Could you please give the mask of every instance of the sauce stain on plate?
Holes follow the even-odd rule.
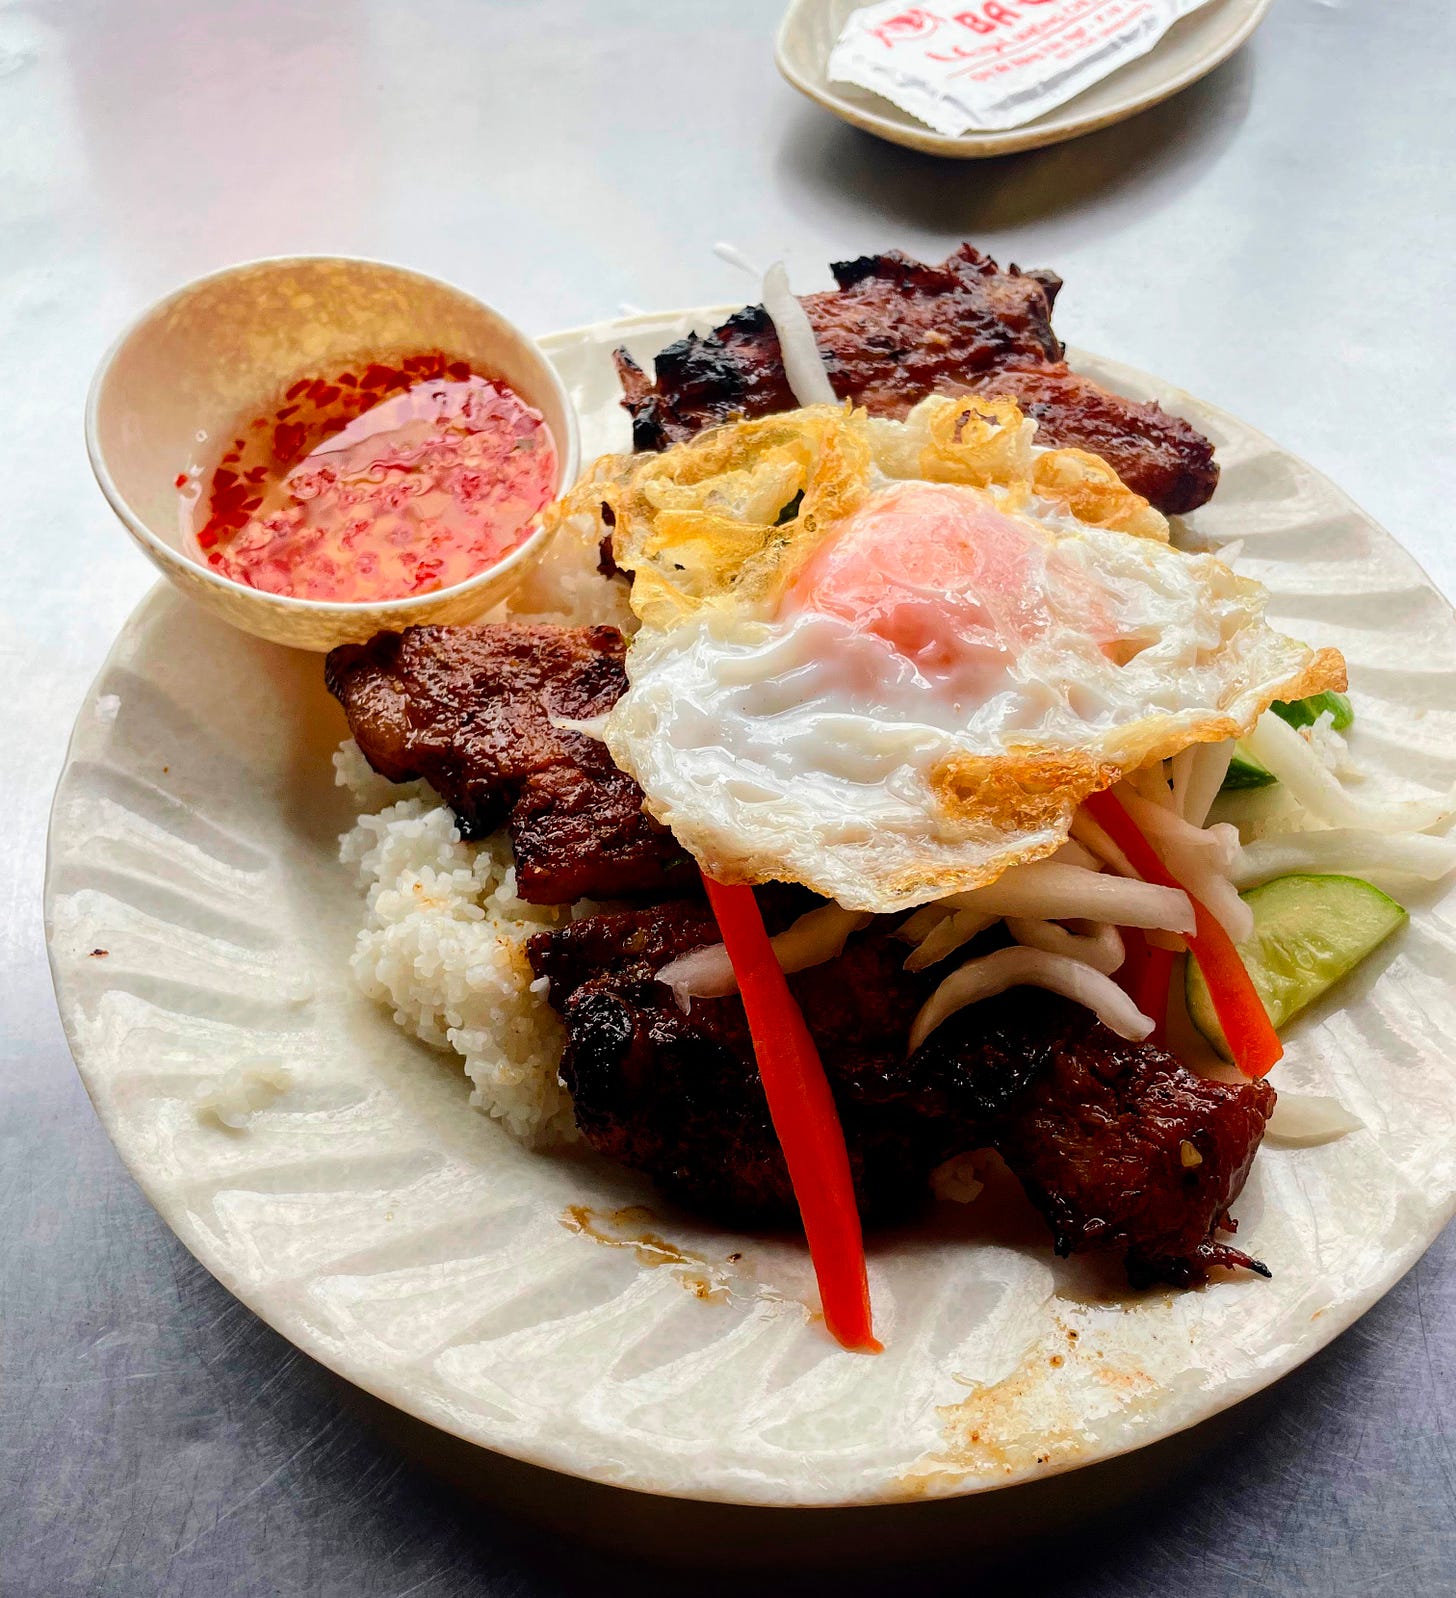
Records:
[[[649,1210],[638,1206],[626,1207],[602,1216],[585,1205],[569,1205],[559,1220],[566,1229],[609,1247],[632,1249],[640,1263],[651,1268],[668,1266],[679,1283],[701,1301],[725,1302],[733,1296],[733,1272],[699,1254],[681,1248],[656,1233],[645,1229],[655,1218]]]
[[[822,1310],[798,1296],[767,1285],[756,1274],[743,1252],[730,1253],[720,1263],[670,1241],[651,1228],[658,1219],[644,1206],[630,1206],[603,1213],[584,1205],[572,1204],[558,1218],[564,1228],[606,1247],[631,1249],[640,1263],[649,1268],[667,1267],[682,1287],[702,1302],[726,1303],[734,1299],[751,1299],[795,1305],[812,1322],[823,1320]]]
[[[1099,1455],[1098,1443],[1110,1416],[1133,1419],[1152,1410],[1164,1385],[1126,1348],[1089,1346],[1079,1329],[1056,1315],[1051,1328],[1057,1339],[1038,1341],[1003,1378],[986,1384],[954,1378],[971,1389],[965,1398],[935,1409],[941,1442],[900,1478],[898,1489],[916,1496],[938,1496],[969,1479],[1017,1477],[1049,1469],[1065,1469]]]

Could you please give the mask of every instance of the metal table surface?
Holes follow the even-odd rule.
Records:
[[[0,535],[12,575],[0,589],[10,754],[5,763],[0,1269],[4,1336],[0,1588],[8,1597],[543,1593],[654,1588],[653,1570],[523,1530],[508,1514],[459,1499],[403,1460],[325,1375],[229,1298],[165,1230],[113,1155],[71,1066],[53,1006],[40,929],[46,810],[74,711],[118,627],[153,578],[93,489],[82,452],[81,407],[91,368],[124,319],[172,284],[239,258],[310,250],[379,254],[458,280],[541,332],[638,308],[732,300],[745,285],[710,247],[725,238],[760,260],[784,254],[800,287],[822,284],[827,260],[890,245],[939,253],[962,238],[1067,276],[1057,324],[1067,339],[1157,372],[1250,420],[1330,474],[1410,545],[1449,594],[1456,591],[1449,356],[1456,285],[1451,12],[1442,0],[1282,0],[1249,46],[1207,80],[1160,108],[1077,143],[985,164],[940,164],[850,131],[780,82],[770,56],[780,0],[709,3],[317,0],[25,0],[0,7]],[[1000,1576],[964,1562],[887,1577],[795,1579],[807,1590],[927,1590],[948,1580],[1089,1598],[1147,1594],[1438,1595],[1456,1590],[1456,1235],[1449,1233],[1377,1309],[1283,1386],[1190,1476],[1077,1541],[1023,1556]],[[712,1591],[712,1548],[693,1581]]]

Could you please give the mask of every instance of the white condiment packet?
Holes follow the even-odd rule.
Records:
[[[978,0],[967,4],[905,5],[899,0],[885,0],[850,14],[829,57],[828,78],[874,91],[939,132],[953,137],[969,131],[992,131],[1019,126],[1070,99],[1125,64],[1147,53],[1176,21],[1209,0]]]

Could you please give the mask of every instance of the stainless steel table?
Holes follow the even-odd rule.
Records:
[[[318,249],[393,257],[459,281],[541,331],[640,308],[732,300],[745,284],[711,249],[722,238],[762,261],[784,254],[801,288],[826,282],[826,260],[889,245],[939,253],[962,238],[1068,277],[1058,325],[1068,339],[1155,371],[1249,419],[1329,473],[1409,544],[1449,594],[1456,591],[1450,361],[1456,293],[1451,11],[1443,0],[1284,0],[1242,54],[1170,104],[1079,143],[987,164],[947,165],[872,141],[804,103],[776,78],[770,54],[778,0],[708,4],[209,0],[37,0],[0,9],[0,532],[12,576],[1,586],[6,717],[0,1198],[4,1424],[0,1432],[0,1590],[10,1598],[514,1593],[655,1589],[652,1573],[516,1529],[503,1514],[462,1503],[404,1463],[326,1378],[225,1295],[166,1232],[112,1154],[73,1072],[51,1002],[38,910],[46,809],[74,710],[119,625],[152,579],[90,484],[81,442],[81,406],[92,365],[127,315],[176,282],[242,257]],[[1192,1476],[1094,1535],[1023,1558],[1000,1577],[965,1562],[901,1580],[1067,1595],[1439,1595],[1456,1590],[1456,1236],[1449,1234],[1381,1305],[1283,1388]],[[692,1581],[711,1590],[712,1548]],[[879,1577],[834,1588],[885,1591]]]

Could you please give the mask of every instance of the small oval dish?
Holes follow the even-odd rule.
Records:
[[[129,534],[177,588],[238,628],[274,642],[317,652],[411,624],[468,622],[505,598],[532,564],[547,534],[537,527],[503,557],[455,586],[400,597],[348,602],[306,599],[245,585],[210,569],[184,519],[178,479],[188,463],[298,378],[427,349],[445,350],[506,385],[544,417],[555,443],[557,493],[577,476],[579,453],[577,418],[563,383],[535,343],[500,314],[452,285],[394,265],[343,257],[296,257],[249,262],[194,281],[154,304],[126,330],[101,363],[89,393],[85,426],[88,455],[100,488]]]
[[[827,60],[846,18],[867,0],[791,0],[776,37],[775,61],[785,79],[808,98],[858,128],[905,147],[956,159],[981,159],[1051,145],[1101,129],[1162,102],[1213,70],[1237,50],[1258,27],[1273,0],[1215,0],[1181,19],[1148,54],[1120,68],[1069,101],[1017,128],[952,136],[939,133],[880,96],[849,84],[828,80]]]

